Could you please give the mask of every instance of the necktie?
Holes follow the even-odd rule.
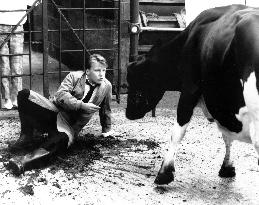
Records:
[[[90,86],[90,89],[87,94],[83,100],[84,103],[87,103],[90,99],[96,86],[91,85],[87,80],[86,83],[87,84]]]

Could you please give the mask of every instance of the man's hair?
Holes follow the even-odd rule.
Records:
[[[86,69],[90,69],[91,67],[91,63],[94,61],[99,63],[106,67],[108,67],[108,64],[106,60],[102,55],[98,54],[93,54],[89,56],[88,59],[88,60],[86,58],[86,61],[89,61],[86,63]]]

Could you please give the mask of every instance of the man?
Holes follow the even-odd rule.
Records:
[[[23,20],[23,18],[26,13],[27,5],[32,5],[35,1],[35,5],[41,1],[29,0],[9,0],[1,3],[0,16],[0,67],[2,74],[6,76],[11,75],[21,75],[23,71],[22,69],[23,65],[23,56],[21,55],[23,52],[23,44],[24,40],[23,25],[26,21],[26,16]],[[17,96],[18,92],[22,89],[22,77],[11,77],[11,86],[8,78],[2,78],[3,91],[3,95],[4,101],[2,108],[8,109],[17,108]],[[4,44],[3,43],[9,34],[14,28],[18,24],[14,34],[12,34],[9,40]]]
[[[100,121],[102,128],[102,135],[109,136],[111,129],[111,111],[110,104],[112,93],[112,88],[111,84],[105,77],[106,69],[108,66],[105,58],[98,54],[94,54],[89,57],[89,61],[85,71],[77,71],[69,73],[64,79],[54,97],[53,102],[30,90],[24,89],[18,93],[18,109],[21,125],[21,132],[20,137],[16,143],[10,146],[10,150],[17,150],[25,148],[34,142],[33,134],[35,129],[43,133],[48,133],[47,141],[43,143],[40,147],[33,152],[22,157],[11,158],[7,167],[11,171],[18,176],[25,171],[34,167],[42,161],[47,159],[61,152],[64,152],[71,144],[80,131],[89,121],[95,112],[99,110]]]

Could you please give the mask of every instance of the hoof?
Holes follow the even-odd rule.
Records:
[[[222,166],[219,172],[219,176],[222,177],[226,178],[235,177],[236,175],[235,171],[235,167],[224,167]]]
[[[159,173],[156,178],[154,182],[155,184],[160,185],[168,184],[173,181],[174,181],[174,176],[173,172],[169,172],[167,173]]]

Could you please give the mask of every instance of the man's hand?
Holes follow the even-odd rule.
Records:
[[[86,103],[82,102],[81,107],[81,109],[88,113],[93,113],[99,110],[100,108],[101,107],[94,105],[96,104],[90,103]]]

